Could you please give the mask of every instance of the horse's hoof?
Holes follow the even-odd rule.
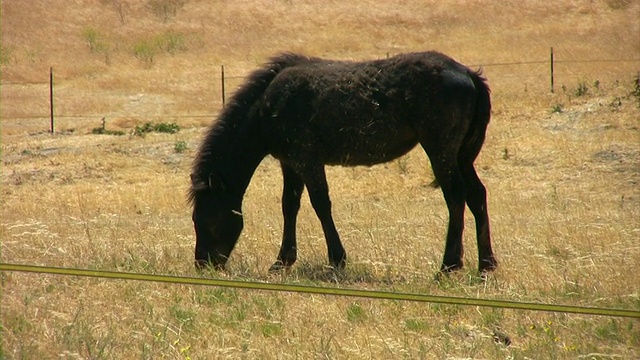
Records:
[[[342,259],[342,260],[336,263],[335,262],[331,262],[330,264],[331,268],[337,271],[341,271],[345,269],[346,267],[346,259]]]
[[[512,342],[510,336],[506,333],[497,329],[495,329],[493,333],[494,342],[503,344],[507,346],[511,345]]]
[[[213,269],[217,271],[226,271],[226,267],[225,264],[215,263],[205,260],[195,260],[194,263],[195,269],[200,272],[204,271],[208,269]]]
[[[447,265],[443,263],[440,270],[441,273],[449,273],[462,269],[463,267],[462,263],[458,263],[450,265]]]
[[[269,268],[269,272],[273,273],[277,272],[284,271],[288,270],[290,267],[290,265],[287,265],[280,260],[278,260]]]
[[[497,269],[498,265],[497,261],[494,259],[489,259],[491,260],[481,261],[479,264],[479,272],[482,273],[486,273],[494,271]]]
[[[208,262],[205,260],[195,260],[194,262],[194,266],[197,271],[202,271],[208,266]]]
[[[449,273],[440,271],[439,271],[435,273],[433,279],[434,282],[439,283],[444,280],[445,277],[449,275]]]
[[[346,266],[347,261],[347,257],[346,253],[343,251],[337,254],[333,253],[330,253],[329,258],[329,262],[330,266],[336,270],[344,270]]]

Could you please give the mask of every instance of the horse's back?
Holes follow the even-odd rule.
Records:
[[[326,164],[359,165],[369,165],[389,161],[404,154],[413,148],[419,141],[419,133],[429,131],[428,127],[436,125],[433,120],[445,114],[448,99],[473,88],[467,69],[444,55],[434,52],[405,54],[388,59],[365,62],[344,62],[315,59],[282,70],[266,90],[258,111],[270,152],[277,158],[284,159],[303,156],[312,157]]]

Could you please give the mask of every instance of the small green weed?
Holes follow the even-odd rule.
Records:
[[[100,36],[98,30],[92,27],[88,27],[83,30],[82,35],[85,41],[86,41],[89,48],[90,52],[96,52],[99,47],[101,34]]]
[[[117,135],[118,136],[126,135],[123,131],[111,130],[107,130],[106,127],[106,118],[104,117],[101,119],[102,123],[101,127],[93,128],[92,130],[92,134]]]
[[[405,328],[410,331],[416,332],[420,332],[424,331],[428,329],[428,324],[423,320],[412,318],[413,319],[409,319],[405,320]]]
[[[609,320],[611,321],[605,323],[601,325],[596,326],[595,330],[595,334],[598,338],[608,340],[617,341],[619,342],[621,338],[621,334],[624,330],[621,327],[618,321],[614,319]]]
[[[481,312],[482,325],[489,328],[492,328],[500,324],[503,319],[503,314],[502,309],[486,309]]]
[[[138,125],[135,127],[134,134],[138,136],[144,136],[148,133],[153,132],[154,126],[151,122],[148,122],[142,125]]]
[[[179,32],[173,30],[169,30],[163,34],[156,37],[155,41],[157,45],[161,51],[166,52],[172,55],[176,54],[177,52],[186,50],[186,46],[185,35]]]
[[[229,321],[233,323],[239,323],[243,322],[246,318],[248,314],[247,313],[248,307],[249,306],[244,303],[240,302],[234,308],[233,307],[229,313]]]
[[[106,64],[110,64],[110,48],[109,43],[105,40],[103,35],[96,29],[92,27],[88,27],[83,30],[82,35],[83,38],[87,44],[91,53],[100,54],[104,56],[104,60]]]
[[[150,122],[135,127],[134,131],[134,135],[143,137],[147,134],[152,132],[165,133],[173,134],[178,132],[180,130],[180,126],[174,123],[162,123],[154,124]]]
[[[171,314],[178,322],[182,326],[191,329],[193,329],[195,325],[194,323],[196,318],[196,314],[193,310],[181,307],[177,304],[173,304],[169,310]]]
[[[583,81],[584,82],[580,82],[574,92],[574,95],[577,97],[586,96],[589,90],[589,89],[586,83]]]
[[[111,135],[121,136],[125,135],[125,132],[117,130],[107,130],[101,127],[97,127],[99,128],[93,128],[92,130],[92,134]]]
[[[2,45],[0,45],[0,64],[5,65],[10,63],[12,58],[13,58],[13,48]]]
[[[174,151],[177,153],[182,153],[188,149],[188,147],[186,142],[182,140],[177,140],[174,146]]]
[[[448,305],[436,304],[432,304],[430,307],[434,313],[440,315],[450,317],[456,316],[463,311],[461,306],[457,305]]]
[[[238,301],[238,296],[236,291],[232,288],[214,288],[210,289],[206,289],[199,291],[195,292],[195,301],[199,304],[209,306],[216,306],[220,304],[231,305]]]
[[[364,321],[367,317],[367,316],[364,310],[359,304],[355,303],[351,304],[347,307],[347,318],[349,322],[360,322]]]
[[[148,38],[141,39],[134,44],[133,49],[133,55],[140,60],[147,66],[150,67],[153,65],[158,54],[167,53],[174,55],[179,52],[187,50],[187,42],[186,37],[183,33],[173,30],[169,30],[165,32]]]
[[[142,39],[134,44],[133,48],[133,52],[134,56],[150,67],[154,62],[158,49],[153,42],[147,39]]]
[[[281,323],[273,322],[266,322],[262,324],[261,323],[260,328],[261,332],[263,336],[268,337],[275,337],[280,336],[283,332],[283,327]]]
[[[180,129],[179,125],[178,125],[174,123],[161,123],[154,125],[153,129],[155,132],[164,133],[168,133],[172,134],[177,133]]]

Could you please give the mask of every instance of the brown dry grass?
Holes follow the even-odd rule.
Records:
[[[194,241],[189,209],[185,201],[190,162],[208,118],[199,117],[220,109],[219,66],[225,64],[229,76],[242,76],[278,50],[294,50],[313,55],[347,59],[369,59],[406,51],[439,49],[470,65],[546,60],[552,45],[558,60],[639,59],[640,4],[636,1],[482,2],[356,2],[276,1],[210,2],[189,0],[175,18],[163,23],[139,2],[121,0],[129,6],[124,24],[106,1],[58,1],[2,1],[2,213],[0,223],[3,262],[197,276],[191,265]],[[215,277],[582,305],[640,309],[640,129],[639,98],[630,95],[639,62],[557,63],[556,94],[548,93],[547,64],[484,66],[493,91],[494,112],[486,143],[477,165],[490,193],[489,201],[495,248],[502,266],[485,282],[478,281],[473,231],[465,232],[466,269],[437,283],[433,277],[441,259],[447,215],[441,193],[424,186],[431,180],[425,157],[417,149],[396,162],[370,168],[328,168],[336,222],[352,262],[338,277],[324,269],[326,250],[318,223],[305,195],[299,221],[299,262],[289,274],[274,276],[265,272],[277,253],[282,229],[279,202],[281,182],[277,164],[268,157],[258,169],[244,201],[245,229],[230,262],[230,272],[207,274]],[[2,275],[2,358],[370,358],[637,358],[640,354],[640,324],[638,320],[249,291],[13,273]],[[179,134],[117,137],[87,134],[106,115],[108,128],[127,130],[147,120],[176,121],[184,128]],[[132,48],[141,41],[165,36],[169,30],[183,35],[183,47],[174,54],[157,53],[151,65],[134,57]],[[6,83],[46,82],[50,65],[55,68],[57,115],[82,115],[58,120],[59,136],[47,135],[47,85]],[[82,34],[89,27],[98,30],[104,51],[92,54]],[[496,328],[509,334],[513,342],[508,347],[492,341]],[[189,150],[177,154],[173,146],[183,140]],[[588,87],[587,95],[575,95],[580,85]],[[228,89],[242,80],[230,79]]]

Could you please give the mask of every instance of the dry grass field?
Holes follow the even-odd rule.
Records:
[[[278,253],[282,231],[280,171],[276,161],[267,157],[257,170],[243,202],[245,227],[225,273],[206,272],[205,277],[578,305],[640,310],[640,61],[640,2],[635,0],[487,1],[332,1],[76,0],[1,2],[1,262],[201,277],[192,266],[195,239],[186,197],[191,162],[204,131],[221,107],[220,66],[225,64],[228,93],[241,83],[243,76],[278,51],[297,51],[310,55],[353,60],[375,59],[402,52],[436,49],[476,68],[482,64],[492,90],[493,116],[476,168],[488,189],[494,248],[501,266],[483,282],[478,275],[473,217],[467,212],[465,269],[437,281],[435,276],[441,261],[448,215],[441,192],[426,185],[433,179],[426,157],[418,148],[397,161],[373,167],[327,168],[334,216],[351,261],[341,274],[326,269],[326,245],[317,219],[305,194],[298,224],[299,261],[288,273],[270,274],[266,271]],[[1,359],[640,359],[640,322],[636,319],[376,300],[5,272],[1,275]],[[57,135],[48,134],[48,68],[55,69]],[[135,136],[132,129],[145,123],[178,123],[180,132]],[[549,91],[549,47],[555,52],[555,93]],[[105,116],[107,129],[123,131],[125,136],[91,134]],[[494,339],[496,331],[509,335],[510,346]]]

